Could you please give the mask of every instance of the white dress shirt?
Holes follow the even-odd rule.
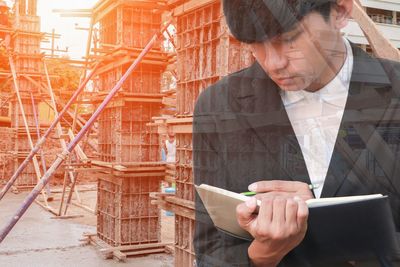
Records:
[[[349,41],[343,37],[345,44],[347,53],[345,62],[335,78],[324,87],[317,92],[297,91],[281,91],[281,97],[298,141],[304,158],[310,179],[312,184],[317,187],[314,192],[316,198],[320,197],[338,134],[348,95],[350,80],[353,68],[353,56],[351,47]]]

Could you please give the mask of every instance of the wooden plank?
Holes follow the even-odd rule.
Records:
[[[92,245],[97,249],[107,248],[111,247],[111,246],[99,238],[98,238],[96,234],[84,234],[84,237],[86,237],[91,245]],[[102,254],[104,259],[109,259],[113,258],[113,253],[100,253]]]
[[[173,193],[156,192],[151,192],[149,195],[151,198],[160,199],[164,197],[174,195]]]
[[[158,99],[141,98],[137,97],[129,97],[124,99],[127,102],[134,102],[155,103],[159,103],[161,104],[162,102],[162,98]]]
[[[187,200],[178,198],[175,196],[169,196],[165,197],[165,200],[170,203],[180,205],[190,209],[195,209],[195,203],[192,201]]]
[[[199,8],[206,5],[217,2],[216,0],[191,0],[175,8],[173,11],[174,16],[180,16],[191,11]]]
[[[36,205],[37,204],[45,210],[53,214],[54,215],[58,216],[58,212],[49,206],[44,204],[37,200],[35,200]]]
[[[158,99],[165,96],[165,94],[161,93],[135,93],[122,91],[118,93],[118,97],[124,98],[129,97],[137,97],[154,98]],[[107,91],[99,91],[96,95],[104,97],[108,95],[110,93]]]
[[[121,177],[151,177],[158,176],[163,177],[165,176],[165,172],[160,172],[142,173],[125,173],[115,172],[115,175]]]
[[[165,166],[161,166],[157,167],[156,166],[153,166],[149,167],[140,167],[139,169],[137,168],[125,168],[121,170],[125,172],[131,172],[129,171],[133,172],[138,171],[142,172],[151,171],[165,171]],[[117,168],[116,170],[118,170]]]
[[[120,261],[125,262],[127,258],[127,255],[126,254],[121,252],[122,251],[114,251],[113,254],[114,258],[118,259]]]
[[[112,56],[130,55],[130,56],[135,58],[139,56],[142,50],[139,48],[131,47],[124,45],[117,45],[101,43],[99,44],[103,47],[101,48],[93,48],[92,51],[102,53]],[[149,51],[149,52],[145,57],[145,59],[155,59],[159,61],[168,61],[169,55],[169,54],[156,48],[152,49],[154,50]]]
[[[108,0],[106,1],[99,1],[99,5],[94,7],[93,12],[93,20],[94,24],[95,24],[101,20],[109,13],[116,8],[121,4],[121,1],[117,1],[113,0],[114,1]]]
[[[92,16],[91,13],[64,13],[60,14],[60,17],[68,17],[79,18],[77,17],[82,18],[90,18]]]
[[[118,165],[118,164],[116,165],[112,163],[109,163],[101,161],[96,160],[92,160],[91,163],[94,165],[105,167],[112,168],[117,168],[121,170],[126,169],[124,168],[127,168],[122,165]]]
[[[194,210],[195,208],[195,203],[192,201],[179,198],[174,195],[176,194],[170,193],[166,193],[152,192],[151,194],[150,192],[150,197],[159,200],[164,201],[168,203],[184,207],[190,209]]]
[[[110,55],[108,56],[111,63],[100,68],[97,72],[98,75],[112,70],[119,67],[122,67],[123,65],[130,64],[136,59],[135,57],[129,54],[130,55],[127,55],[122,58],[118,58],[118,57],[114,55]],[[161,67],[165,67],[168,65],[168,61],[162,61],[158,59],[157,60],[153,60],[144,58],[141,63],[146,64],[157,65]]]
[[[150,254],[163,253],[165,252],[165,248],[159,248],[161,249],[156,249],[146,250],[130,252],[125,252],[123,253],[127,255],[128,256],[134,256]]]
[[[85,216],[83,215],[66,215],[62,216],[55,216],[49,218],[51,219],[68,219],[81,218]]]
[[[165,201],[159,200],[153,200],[152,199],[151,204],[156,205],[161,209],[168,211],[174,212],[176,214],[190,219],[195,220],[195,215],[194,210],[193,210],[179,206],[174,205],[170,204]]]
[[[77,167],[73,168],[74,171],[79,172],[99,172],[104,170],[105,169],[100,167],[98,168],[89,167],[87,168],[84,167],[80,168],[75,168]]]
[[[82,13],[91,13],[92,11],[92,9],[52,9],[52,12],[57,13],[63,13],[68,12],[75,13],[73,12]]]
[[[137,170],[140,170],[140,167],[147,166],[164,166],[165,164],[165,162],[126,162],[110,163],[102,161],[97,160],[93,160],[90,162],[94,165],[102,166],[112,168],[117,167],[122,169],[123,168],[130,168],[137,167],[136,171]]]
[[[193,117],[190,117],[186,118],[175,118],[167,119],[166,122],[168,124],[192,124],[193,122]]]
[[[188,134],[193,133],[193,127],[190,123],[190,125],[173,125],[172,127],[172,131],[175,133],[186,133]]]
[[[96,215],[96,210],[89,207],[85,205],[72,201],[71,204],[78,207],[83,209],[95,215]]]
[[[173,245],[173,243],[152,243],[148,244],[143,244],[124,246],[113,247],[101,249],[98,251],[103,252],[113,252],[118,250],[123,251],[132,250],[136,250],[152,248],[156,248],[163,247],[169,245]]]

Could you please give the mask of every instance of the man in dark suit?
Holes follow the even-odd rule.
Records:
[[[224,11],[230,31],[238,40],[249,44],[256,61],[251,67],[228,76],[202,93],[196,105],[194,117],[194,172],[196,184],[206,183],[240,193],[249,189],[258,193],[258,198],[262,201],[258,216],[253,215],[256,207],[254,198],[237,207],[238,224],[253,235],[254,241],[244,241],[221,232],[214,227],[200,199],[196,197],[196,228],[194,241],[197,266],[355,266],[367,266],[360,262],[339,263],[332,259],[328,262],[314,262],[302,253],[298,246],[304,238],[307,228],[308,209],[304,200],[316,197],[346,196],[379,193],[388,195],[396,228],[400,232],[400,157],[399,141],[400,131],[399,102],[400,68],[398,63],[374,59],[342,37],[339,30],[346,25],[352,9],[352,0],[225,0]],[[379,266],[378,259],[374,261],[369,266]],[[388,261],[380,259],[381,265]]]

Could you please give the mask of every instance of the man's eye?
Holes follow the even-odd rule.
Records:
[[[283,38],[282,41],[286,43],[290,43],[294,41],[296,39],[293,37],[285,37],[287,38]]]
[[[283,36],[282,41],[286,43],[290,43],[294,41],[300,36],[301,32],[299,32],[295,34],[290,36],[284,37]]]

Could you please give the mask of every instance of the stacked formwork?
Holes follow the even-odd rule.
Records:
[[[0,185],[2,186],[6,183],[7,179],[12,176],[14,170],[10,168],[13,159],[10,155],[11,151],[13,151],[13,146],[12,137],[14,132],[12,128],[4,127],[0,127],[0,163],[1,161],[0,170]]]
[[[179,82],[177,91],[178,111],[178,115],[190,115],[193,113],[195,101],[202,90],[215,83],[222,77],[228,74],[236,71],[252,63],[252,55],[247,46],[237,41],[231,37],[223,15],[220,1],[209,1],[209,4],[195,9],[190,12],[183,12],[177,18],[177,26],[178,46],[177,53]],[[183,6],[182,10],[186,10]]]
[[[42,36],[40,32],[40,18],[36,13],[36,6],[37,4],[35,0],[21,0],[16,2],[16,12],[15,21],[13,27],[17,30],[12,41],[13,50],[12,57],[12,61],[15,65],[15,72],[18,78],[13,88],[19,90],[21,100],[27,123],[34,144],[37,138],[36,131],[37,123],[34,117],[34,108],[37,112],[40,94],[37,87],[33,82],[40,83],[41,75],[40,64],[43,56],[40,52],[40,44]],[[13,141],[14,158],[13,163],[13,169],[16,170],[30,151],[31,147],[22,114],[17,95],[14,91],[10,101],[11,103],[11,126],[14,130]],[[37,177],[32,161],[21,174],[15,185],[20,188],[32,187],[36,185],[37,181]]]
[[[154,167],[160,159],[160,151],[157,130],[147,126],[151,121],[151,117],[160,115],[162,98],[161,89],[161,77],[168,62],[166,55],[161,50],[161,39],[147,55],[140,65],[126,81],[118,94],[101,115],[99,119],[99,150],[101,160],[107,162],[123,166],[132,165],[137,166],[129,168],[122,173],[110,172],[105,176],[99,177],[98,188],[98,220],[97,231],[100,238],[113,246],[130,245],[160,242],[160,214],[158,208],[150,203],[149,193],[159,191],[165,170],[165,165]],[[94,9],[94,21],[99,24],[100,35],[97,53],[104,53],[104,66],[98,71],[98,77],[95,87],[100,93],[109,91],[120,79],[133,61],[145,46],[154,34],[160,32],[162,21],[162,8],[157,1],[117,1],[105,0],[99,2]],[[145,170],[164,169],[156,175],[138,169],[138,163],[146,165]]]
[[[99,177],[98,190],[97,233],[100,238],[112,246],[119,246],[148,243],[156,243],[160,242],[160,220],[159,211],[152,206],[150,202],[150,193],[159,191],[159,180],[163,178],[164,172],[164,166],[159,163],[137,163],[133,165],[127,164],[124,165],[125,169],[111,167],[106,173]]]
[[[106,109],[103,113],[99,120],[99,141],[100,159],[107,162],[140,162],[159,161],[159,144],[157,131],[153,128],[147,126],[152,116],[158,115],[160,111],[159,104],[155,103],[126,102],[122,101],[119,106],[115,106],[116,102],[114,102],[114,106]]]
[[[167,122],[176,134],[177,147],[176,156],[176,196],[185,202],[194,200],[195,193],[193,184],[192,155],[192,117],[196,100],[200,93],[209,86],[228,74],[232,73],[250,65],[253,61],[253,57],[247,46],[239,42],[231,37],[223,15],[221,2],[209,0],[195,5],[185,3],[175,8],[175,14],[177,18],[177,34],[178,38],[177,57],[178,74],[177,99],[177,108],[178,114],[176,118]],[[194,224],[193,215],[187,216],[176,214],[175,233],[175,266],[193,266],[195,257],[193,244]]]
[[[29,153],[31,151],[31,147],[29,142],[28,135],[25,128],[20,108],[15,95],[14,96],[11,102],[11,126],[13,130],[12,140],[13,148],[13,167],[14,173]],[[33,162],[31,162],[20,175],[15,184],[19,189],[25,189],[33,187],[37,184],[37,178]],[[22,92],[21,96],[24,109],[28,125],[30,130],[32,141],[36,142],[37,138],[36,131],[36,127],[35,120],[33,116],[33,108],[30,96],[26,92]]]

